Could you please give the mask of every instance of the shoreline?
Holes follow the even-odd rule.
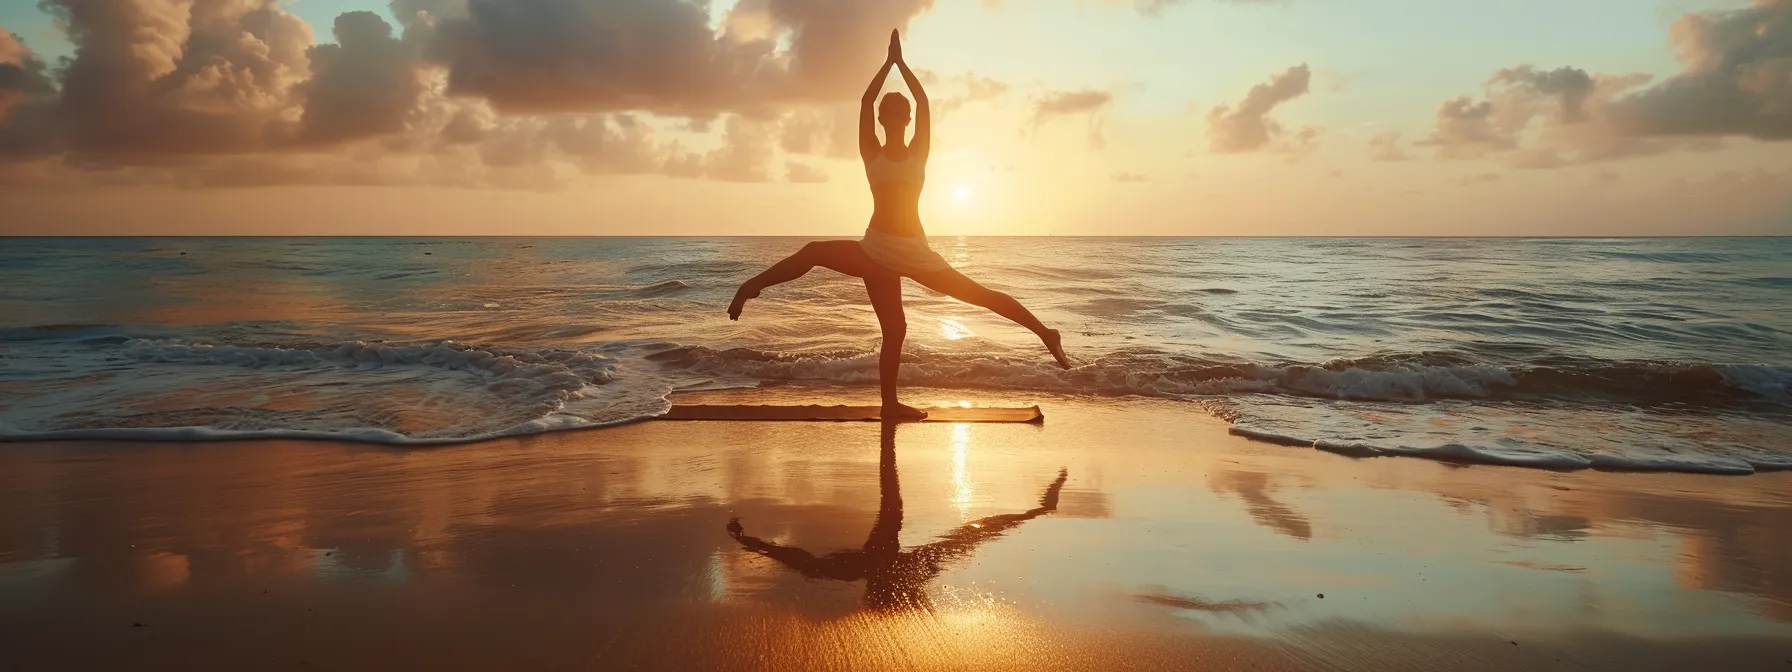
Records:
[[[1646,666],[1773,669],[1792,653],[1792,474],[1726,480],[1671,473],[1558,472],[1453,465],[1425,460],[1359,460],[1259,443],[1227,434],[1225,422],[1178,402],[1031,397],[1046,409],[1045,425],[831,423],[645,422],[590,432],[559,432],[418,451],[335,442],[140,443],[72,442],[6,444],[0,462],[0,626],[21,669],[51,665],[372,667],[391,664],[571,668],[630,665],[725,668],[844,667],[1264,668],[1632,669]],[[937,570],[897,563],[923,608],[878,608],[865,580],[753,550],[724,529],[738,519],[746,536],[822,558],[849,559],[894,515],[903,553],[937,551]],[[804,393],[771,388],[751,392],[764,404]],[[1048,511],[1040,494],[1065,474]]]
[[[574,424],[585,421],[552,416],[488,434],[462,438],[417,438],[386,430],[221,430],[209,427],[158,427],[79,429],[25,434],[0,433],[0,444],[112,442],[133,443],[251,443],[265,441],[293,441],[358,444],[404,450],[471,446],[535,436],[612,430],[633,425],[678,419],[661,417],[677,404],[830,405],[877,406],[879,400],[874,386],[782,382],[755,387],[671,392],[665,397],[667,412],[599,424]],[[1657,461],[1603,454],[1505,455],[1462,444],[1415,448],[1390,448],[1349,441],[1308,440],[1243,426],[1195,400],[1171,399],[1139,395],[1096,397],[1022,390],[937,388],[914,386],[903,394],[934,401],[913,404],[948,406],[963,404],[1009,407],[1120,403],[1188,405],[1224,425],[1227,434],[1255,443],[1327,453],[1356,460],[1371,458],[1409,458],[1454,465],[1508,467],[1552,472],[1665,473],[1705,476],[1750,476],[1774,473],[1792,473],[1792,459],[1740,461],[1735,464]]]

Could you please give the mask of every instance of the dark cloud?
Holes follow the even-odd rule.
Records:
[[[793,183],[824,183],[830,180],[828,173],[823,169],[794,161],[788,161],[786,165],[786,180]]]
[[[1686,14],[1672,25],[1669,37],[1686,69],[1677,75],[1615,102],[1612,121],[1628,134],[1659,136],[1708,136],[1737,135],[1766,140],[1792,139],[1792,0],[1756,0],[1747,8]]]
[[[551,144],[588,174],[634,174],[655,172],[663,161],[663,151],[652,141],[650,128],[630,115],[590,116],[579,118],[557,118],[547,122],[542,129]]]
[[[34,54],[14,35],[0,28],[0,158],[33,156],[53,151],[52,122],[55,87],[44,62]]]
[[[11,105],[27,99],[54,93],[55,87],[44,62],[28,49],[17,36],[0,27],[0,115]]]
[[[335,19],[333,32],[338,43],[316,45],[308,51],[313,78],[299,85],[295,92],[305,100],[298,136],[305,142],[332,142],[402,132],[422,90],[416,70],[413,49],[394,38],[391,26],[373,12],[359,11],[342,14]]]
[[[1497,71],[1486,84],[1490,87],[1509,87],[1532,92],[1538,96],[1553,99],[1555,112],[1562,123],[1578,123],[1586,119],[1585,102],[1594,91],[1595,85],[1593,78],[1586,72],[1577,68],[1565,67],[1552,71],[1540,71],[1528,65]]]
[[[1591,74],[1572,67],[1543,71],[1528,65],[1498,71],[1484,83],[1485,97],[1480,100],[1465,96],[1441,104],[1432,134],[1416,144],[1435,148],[1440,157],[1455,159],[1497,158],[1519,168],[1554,168],[1679,150],[1704,151],[1724,136],[1741,136],[1764,140],[1792,139],[1792,0],[1755,0],[1748,8],[1689,13],[1675,22],[1669,37],[1686,66],[1681,72],[1654,84],[1648,75]]]
[[[1430,136],[1418,142],[1419,146],[1438,147],[1439,154],[1447,158],[1478,159],[1489,153],[1508,151],[1517,148],[1516,129],[1501,129],[1494,121],[1495,105],[1490,101],[1476,102],[1469,97],[1465,96],[1444,102],[1438,109],[1435,128]]]
[[[64,25],[76,50],[58,79],[8,32],[0,42],[0,158],[39,162],[0,170],[0,180],[10,185],[63,183],[85,174],[88,182],[180,186],[256,186],[272,184],[419,184],[553,188],[567,175],[653,172],[736,181],[770,181],[777,144],[795,152],[849,157],[856,152],[856,120],[849,106],[806,107],[780,128],[776,108],[857,90],[865,72],[849,73],[844,61],[879,59],[887,30],[930,5],[928,0],[845,3],[745,0],[715,30],[708,26],[707,4],[677,0],[394,0],[403,34],[372,12],[347,12],[333,21],[333,43],[313,45],[311,28],[272,0],[45,0],[41,5]],[[700,155],[654,141],[651,128],[628,115],[590,110],[686,111],[689,130],[700,130],[729,110],[720,148]],[[535,115],[507,115],[507,109],[569,109]],[[849,43],[852,35],[875,37],[867,44]],[[780,39],[791,48],[773,53]]]
[[[242,177],[219,173],[191,181],[202,184],[299,180],[299,172],[330,164],[324,183],[349,173],[312,155],[327,145],[368,165],[394,164],[366,156],[399,153],[443,169],[427,172],[457,184],[497,173],[524,177],[524,167],[553,164],[589,173],[654,171],[748,181],[770,179],[770,155],[779,143],[798,153],[852,156],[857,142],[852,109],[811,104],[850,96],[882,57],[888,31],[930,7],[933,0],[742,0],[713,28],[707,2],[696,0],[391,0],[402,34],[373,12],[348,12],[334,20],[332,43],[314,45],[311,28],[272,0],[44,0],[39,4],[64,27],[76,51],[57,77],[8,33],[0,41],[0,158],[41,160],[160,184],[159,174],[182,168],[204,173],[231,162],[219,157],[269,155],[238,164]],[[731,120],[720,149],[701,156],[652,142],[648,128],[614,112],[683,115],[698,132],[726,113]],[[793,106],[806,110],[783,130],[767,122]],[[5,175],[65,176],[67,171],[9,169]],[[286,160],[292,170],[271,167]]]
[[[464,12],[445,12],[429,26],[427,57],[448,67],[450,94],[483,97],[504,112],[638,110],[670,114],[693,114],[836,98],[857,88],[882,58],[887,33],[930,7],[933,0],[868,0],[848,3],[823,0],[742,0],[731,9],[719,29],[711,29],[708,3],[689,0],[470,0]],[[788,39],[788,51],[777,51],[779,38]]]
[[[1058,116],[1098,112],[1111,103],[1113,95],[1109,92],[1098,90],[1084,90],[1069,92],[1052,92],[1035,102],[1034,123],[1042,123]]]
[[[1210,146],[1215,153],[1242,153],[1255,151],[1269,147],[1283,132],[1282,125],[1267,116],[1281,104],[1308,93],[1311,73],[1307,65],[1301,64],[1276,75],[1268,82],[1254,86],[1236,109],[1226,105],[1217,106],[1207,114]],[[1304,145],[1318,135],[1316,127],[1308,127],[1298,133],[1295,139],[1298,145]]]
[[[1406,161],[1409,157],[1399,147],[1401,132],[1385,132],[1373,136],[1369,142],[1371,159],[1377,161]]]
[[[961,86],[964,93],[940,99],[934,104],[939,111],[949,112],[961,108],[969,104],[993,102],[1005,96],[1011,88],[1007,83],[991,78],[980,76],[973,72],[966,72],[964,75],[950,78],[949,83]]]
[[[1498,71],[1485,82],[1486,98],[1478,101],[1466,96],[1447,101],[1439,107],[1433,132],[1415,145],[1434,148],[1441,158],[1468,160],[1499,158],[1520,168],[1547,168],[1657,153],[1683,144],[1628,134],[1613,122],[1612,109],[1621,96],[1650,80],[1646,75],[1592,75],[1572,67],[1543,72],[1527,65]]]
[[[781,128],[779,145],[784,152],[796,154],[821,154],[824,150],[834,122],[827,116],[818,110],[803,110],[788,114],[784,117]]]
[[[84,160],[118,161],[160,155],[257,151],[274,145],[290,132],[291,86],[309,74],[306,50],[311,44],[311,28],[270,0],[144,0],[138,3],[95,0],[43,0],[39,5],[63,23],[76,53],[62,70],[56,120],[68,149]]]
[[[762,182],[771,180],[769,165],[774,149],[773,132],[769,124],[749,120],[737,115],[729,118],[724,130],[722,146],[707,153],[703,159],[703,174],[711,179],[738,182]]]
[[[1032,125],[1036,128],[1058,117],[1080,115],[1088,115],[1088,136],[1091,147],[1102,147],[1105,143],[1102,132],[1104,122],[1102,113],[1111,103],[1114,95],[1110,92],[1099,90],[1081,90],[1065,92],[1051,92],[1035,101]]]

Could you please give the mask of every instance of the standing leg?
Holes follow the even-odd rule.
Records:
[[[743,283],[738,290],[728,310],[731,320],[738,320],[746,301],[758,297],[764,288],[798,279],[817,266],[823,266],[847,275],[858,277],[882,270],[866,256],[857,241],[837,240],[812,242],[805,245],[797,252]]]
[[[1034,332],[1043,342],[1061,367],[1068,369],[1070,364],[1062,349],[1061,336],[1057,330],[1047,328],[1026,308],[1011,296],[982,286],[953,268],[941,271],[917,274],[909,276],[924,286],[969,304],[985,308],[1025,327]]]
[[[865,274],[864,281],[871,304],[877,316],[882,333],[882,342],[879,357],[879,377],[882,405],[882,419],[887,420],[916,420],[926,417],[926,412],[901,404],[898,400],[897,390],[902,347],[906,336],[906,319],[901,296],[901,277],[887,271]]]

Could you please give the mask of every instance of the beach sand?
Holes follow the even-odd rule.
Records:
[[[1792,473],[1739,477],[1544,471],[1395,458],[1361,459],[1243,440],[1189,403],[1027,397],[917,390],[910,403],[1042,404],[1044,425],[661,422],[425,449],[285,440],[199,444],[40,443],[0,445],[0,669],[890,669],[1792,669]],[[865,403],[869,390],[769,389],[693,396],[707,403]]]

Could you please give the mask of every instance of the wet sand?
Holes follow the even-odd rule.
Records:
[[[1041,403],[1045,425],[661,422],[424,450],[285,440],[205,444],[38,443],[0,445],[0,669],[561,669],[627,668],[1437,669],[1792,669],[1792,473],[1739,477],[1542,471],[1385,458],[1365,460],[1246,441],[1186,403],[1038,398],[1002,400],[1003,405]],[[861,390],[841,398],[796,388],[691,396],[691,403],[862,403]],[[910,403],[955,402],[954,394],[920,391]]]

